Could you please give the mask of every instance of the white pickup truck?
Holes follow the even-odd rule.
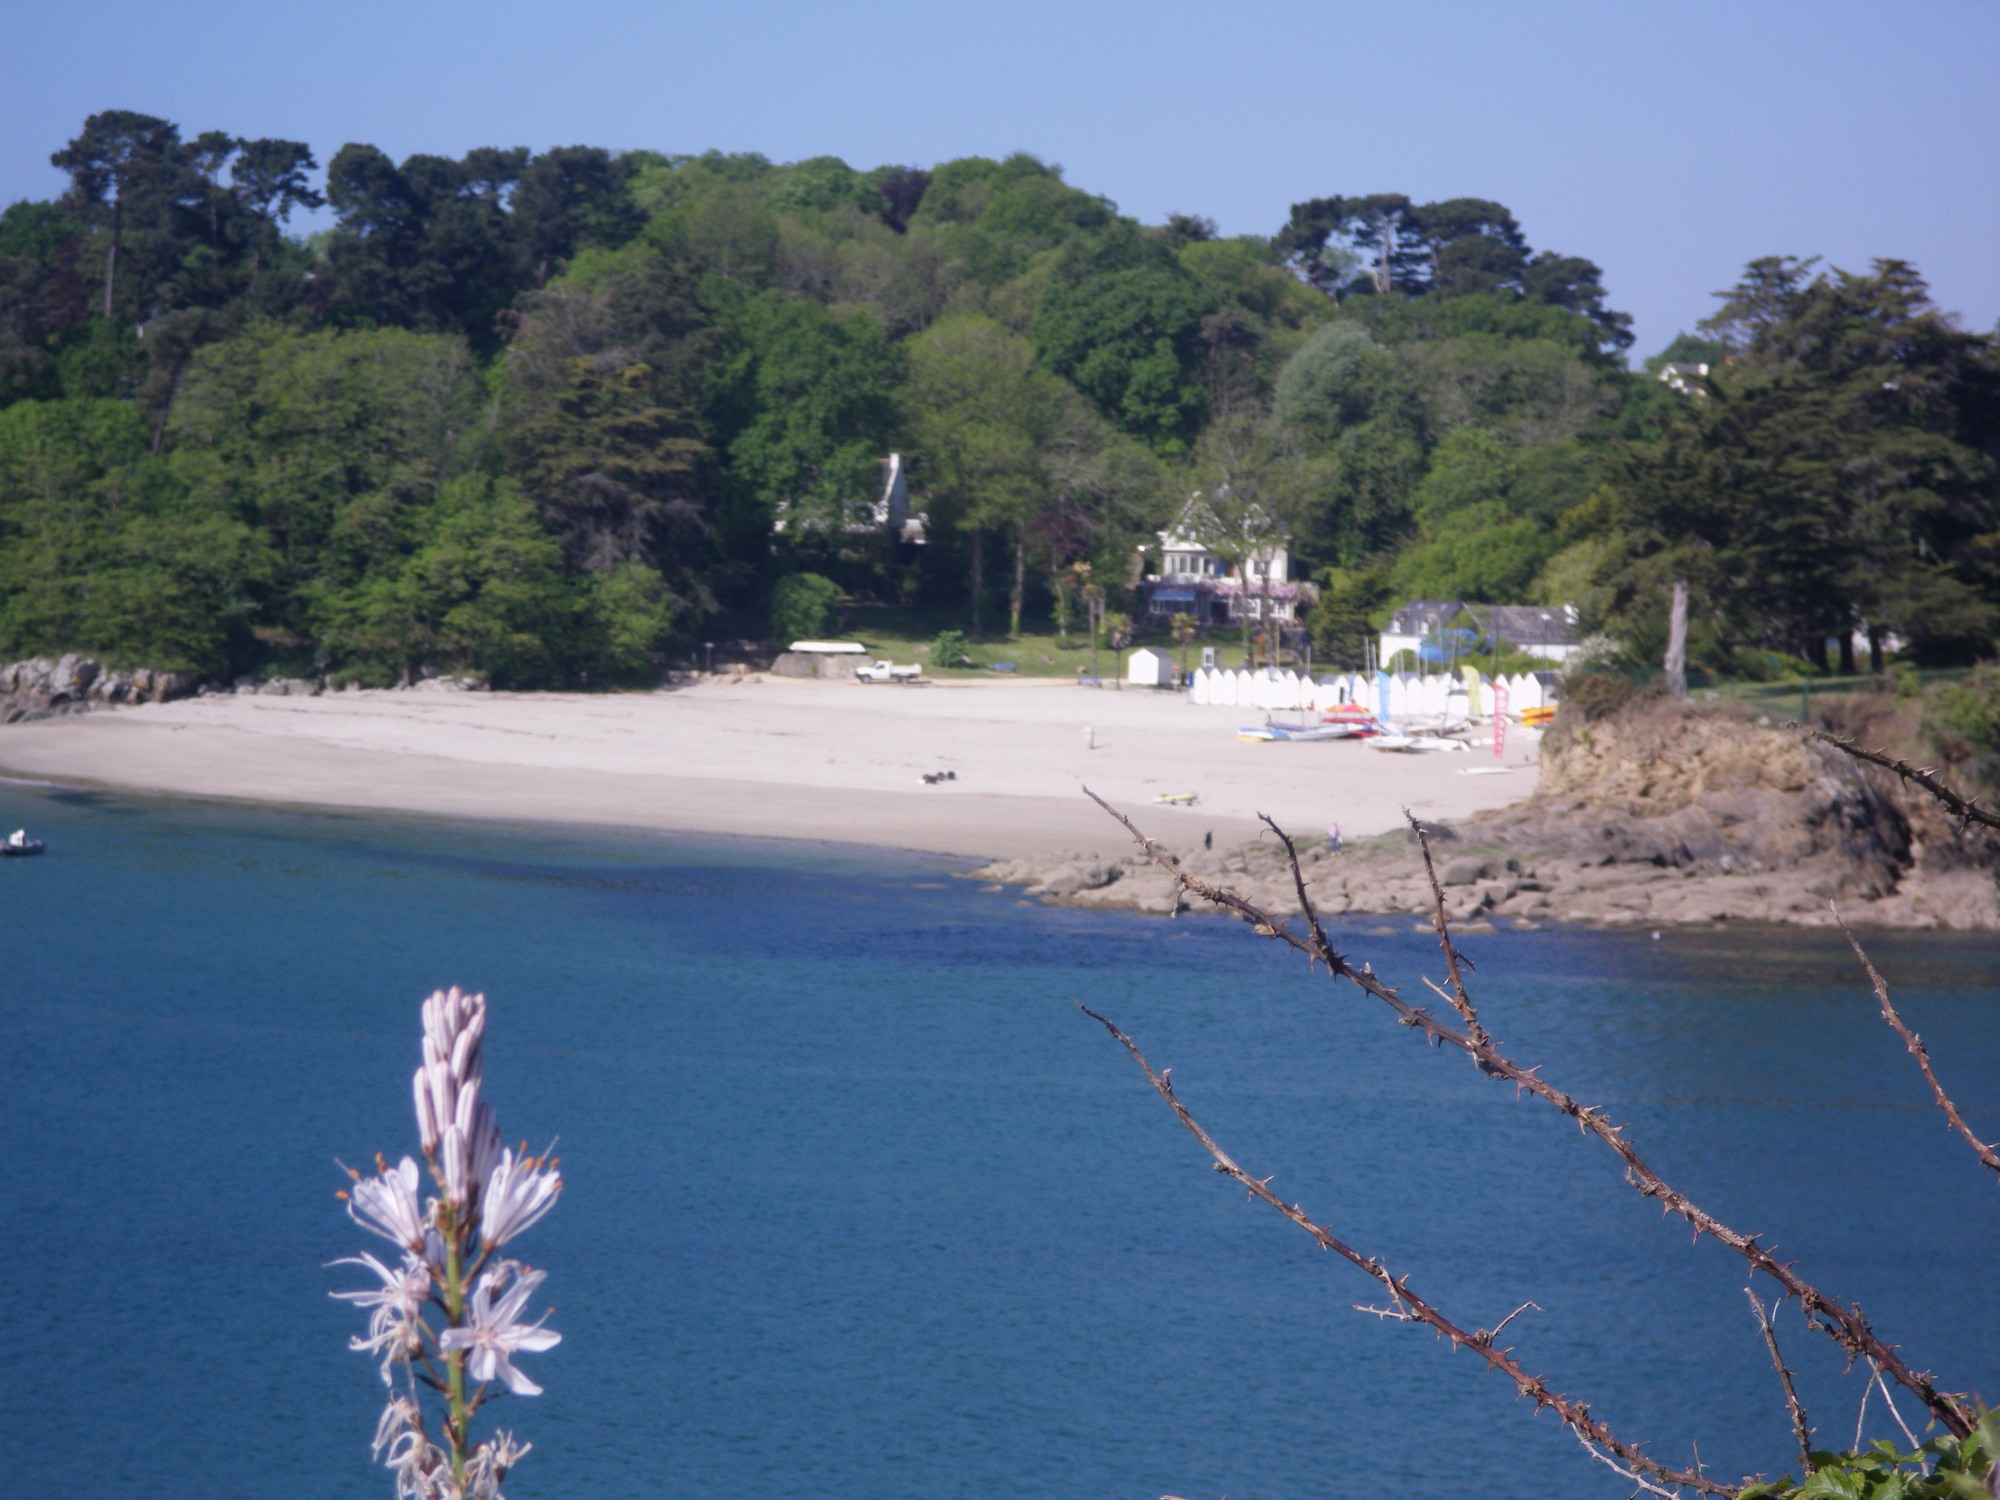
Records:
[[[895,665],[887,660],[875,660],[856,666],[855,676],[863,683],[911,683],[920,679],[922,672],[921,665]]]

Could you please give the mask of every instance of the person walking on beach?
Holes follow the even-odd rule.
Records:
[[[1342,841],[1339,823],[1335,822],[1328,825],[1329,855],[1336,854],[1340,851]]]

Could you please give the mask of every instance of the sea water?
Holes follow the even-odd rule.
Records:
[[[1231,921],[1057,911],[956,878],[951,860],[836,848],[254,810],[0,787],[0,821],[47,837],[43,858],[0,862],[0,1286],[0,1495],[356,1498],[390,1493],[366,1452],[382,1393],[371,1359],[345,1347],[363,1319],[327,1293],[365,1280],[328,1262],[376,1244],[340,1212],[341,1168],[413,1149],[409,1096],[422,994],[453,982],[489,993],[487,1087],[509,1140],[557,1141],[566,1185],[557,1211],[516,1244],[544,1268],[560,1347],[522,1360],[548,1392],[488,1409],[533,1445],[510,1495],[949,1500],[953,1497],[1619,1496],[1630,1489],[1471,1355],[1385,1317],[1381,1289],[1225,1181],[1079,1000],[1125,1026],[1228,1152],[1468,1326],[1491,1326],[1528,1301],[1502,1341],[1620,1432],[1723,1477],[1784,1467],[1792,1447],[1736,1257],[1659,1218],[1598,1144]],[[1840,942],[1822,933],[1548,930],[1467,937],[1485,1020],[1512,1053],[1623,1122],[1666,1177],[1848,1299],[1949,1387],[2000,1396],[2000,1187],[1948,1133]],[[1976,1128],[2000,1136],[2000,943],[1885,934],[1872,951]],[[1788,1310],[1778,1328],[1827,1447],[1852,1441],[1863,1383]],[[1403,922],[1339,927],[1336,940],[1410,991],[1440,968],[1434,942]],[[1893,1433],[1878,1397],[1864,1429]]]

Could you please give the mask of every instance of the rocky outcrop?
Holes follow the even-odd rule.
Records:
[[[70,652],[56,659],[36,658],[0,666],[0,724],[27,721],[119,705],[168,701],[193,694],[199,682],[192,674],[146,668],[105,670],[98,660]]]
[[[1822,744],[1727,713],[1660,701],[1610,720],[1566,726],[1544,740],[1540,785],[1529,801],[1428,832],[1448,912],[1455,920],[1584,921],[1609,925],[1740,922],[1831,923],[1835,904],[1851,923],[2000,930],[2000,840],[1960,835],[1923,799]],[[1320,842],[1301,849],[1302,872],[1314,908],[1326,915],[1428,916],[1433,897],[1412,836],[1392,835],[1330,853]],[[1027,887],[1029,894],[1064,904],[1171,911],[1173,882],[1142,856],[1109,845],[1111,854],[1073,852],[988,866],[974,877]],[[1267,909],[1291,914],[1300,907],[1291,872],[1273,840],[1234,850],[1185,854],[1184,868],[1210,883],[1228,885]]]
[[[1852,759],[1800,735],[1711,710],[1661,700],[1608,720],[1566,726],[1545,738],[1540,783],[1528,802],[1464,824],[1460,833],[1547,862],[1572,864],[1583,870],[1659,870],[1682,882],[1724,879],[1791,888],[1811,906],[1880,900],[1893,894],[1913,864],[1912,823],[1895,794]]]
[[[297,697],[318,696],[330,690],[324,680],[246,675],[227,683],[204,682],[194,674],[145,668],[109,670],[92,657],[70,652],[56,659],[35,658],[0,667],[0,724],[30,721],[102,708],[162,702],[195,695]],[[488,683],[471,675],[439,674],[427,668],[400,686],[402,690],[448,693],[488,691]],[[346,690],[359,691],[359,684],[349,682]]]

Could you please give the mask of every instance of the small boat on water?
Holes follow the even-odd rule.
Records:
[[[24,829],[17,829],[6,839],[0,842],[0,856],[13,857],[21,857],[42,853],[45,847],[44,841],[28,837]]]

